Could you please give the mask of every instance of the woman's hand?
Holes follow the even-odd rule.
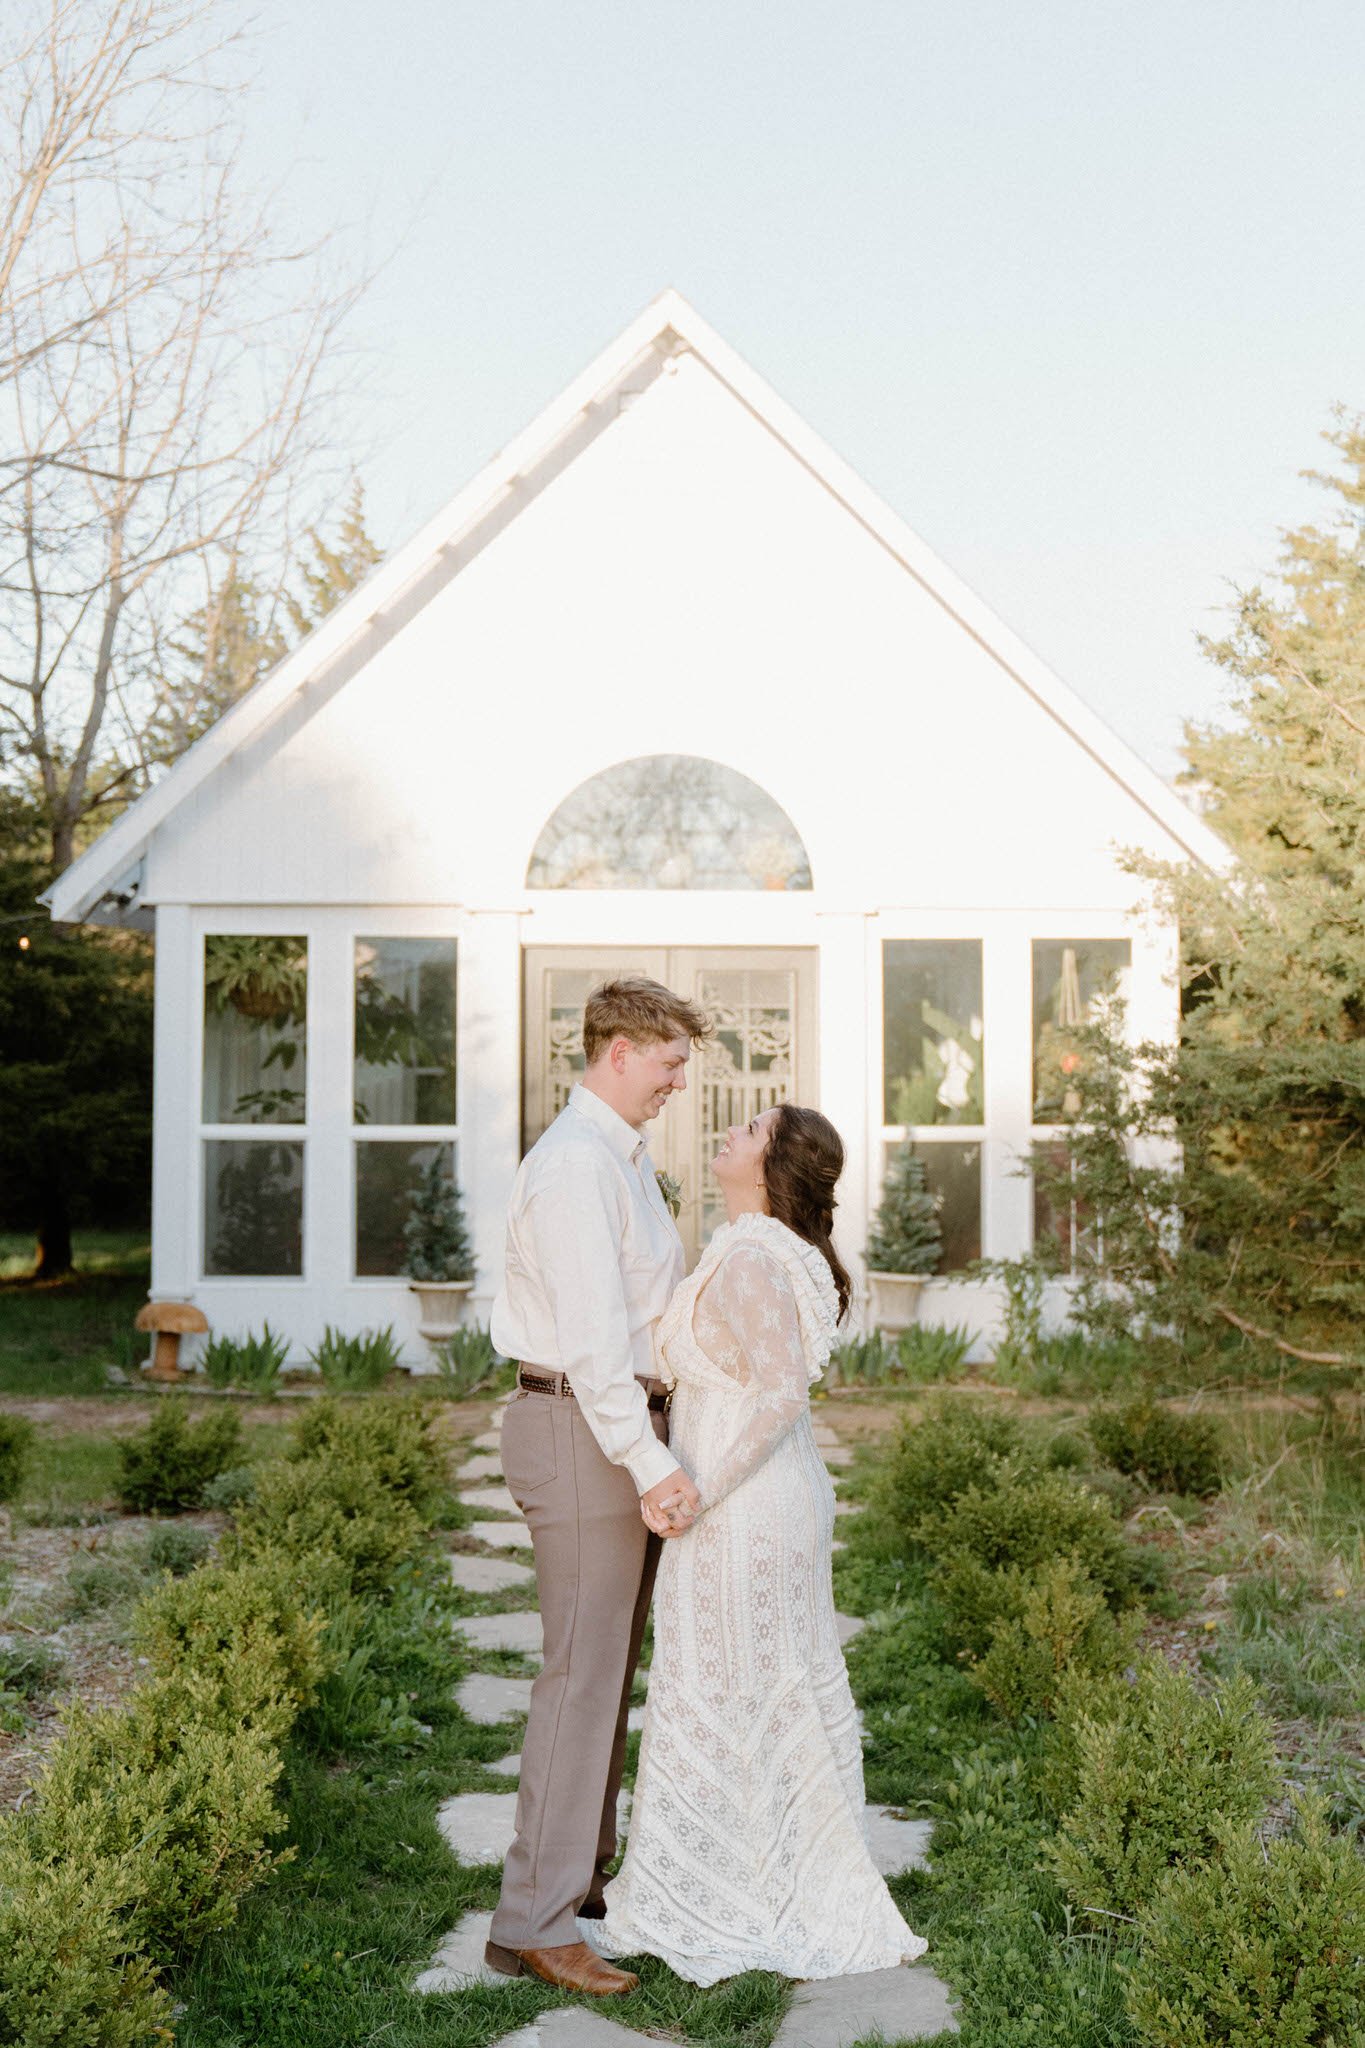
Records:
[[[641,1497],[641,1513],[646,1525],[661,1538],[686,1534],[695,1520],[696,1509],[687,1494],[678,1491],[656,1501],[647,1495]]]

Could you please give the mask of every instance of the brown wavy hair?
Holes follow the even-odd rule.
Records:
[[[762,1162],[765,1192],[771,1213],[824,1255],[834,1281],[841,1319],[848,1309],[852,1291],[851,1279],[833,1244],[834,1189],[845,1164],[844,1146],[836,1129],[819,1111],[782,1102],[771,1124]]]
[[[710,1037],[712,1028],[706,1013],[688,999],[646,977],[621,976],[592,990],[586,999],[583,1022],[583,1039],[586,1065],[591,1066],[617,1036],[625,1036],[637,1049],[685,1035],[697,1046]]]

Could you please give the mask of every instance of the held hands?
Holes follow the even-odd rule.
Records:
[[[653,1532],[663,1537],[683,1535],[689,1531],[702,1503],[697,1489],[680,1466],[664,1480],[642,1494],[640,1501],[642,1518]]]

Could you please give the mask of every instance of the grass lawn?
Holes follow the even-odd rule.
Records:
[[[13,1234],[0,1234],[0,1393],[34,1396],[96,1394],[108,1388],[107,1367],[133,1374],[147,1353],[148,1340],[134,1332],[134,1318],[147,1297],[150,1253],[145,1233],[88,1232],[75,1235],[75,1271],[63,1279],[40,1283],[27,1278],[33,1262],[33,1240]]]

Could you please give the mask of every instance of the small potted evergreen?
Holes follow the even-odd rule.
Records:
[[[889,1334],[896,1334],[916,1321],[920,1291],[937,1266],[941,1248],[938,1199],[927,1190],[924,1163],[908,1143],[899,1148],[888,1165],[880,1204],[872,1219],[865,1255],[871,1292],[871,1322]]]
[[[413,1196],[404,1230],[405,1256],[403,1270],[419,1300],[419,1332],[433,1344],[443,1343],[459,1326],[474,1277],[474,1260],[459,1189],[438,1155],[424,1170]]]

